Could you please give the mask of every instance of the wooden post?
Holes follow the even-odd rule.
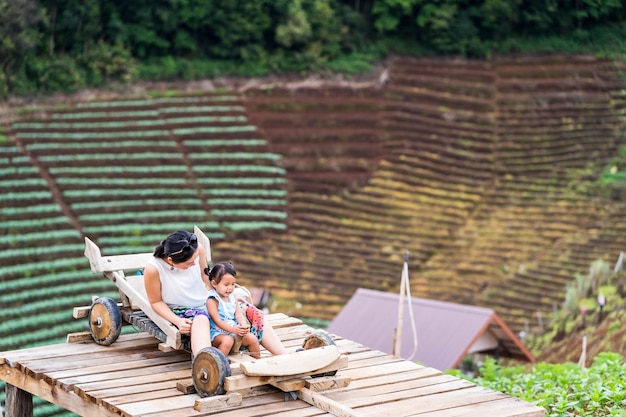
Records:
[[[5,384],[6,402],[5,407],[6,417],[33,417],[33,407],[32,394],[22,390],[10,384]]]

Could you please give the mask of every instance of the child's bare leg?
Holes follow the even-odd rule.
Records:
[[[242,345],[247,347],[249,354],[256,359],[260,359],[260,347],[257,339],[252,333],[248,333],[242,337]]]
[[[226,356],[228,356],[232,347],[234,343],[234,338],[229,335],[222,334],[217,336],[213,339],[212,345],[217,348]]]

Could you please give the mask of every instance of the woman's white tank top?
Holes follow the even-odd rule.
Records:
[[[173,268],[162,259],[154,257],[148,262],[157,269],[161,283],[161,295],[162,299],[170,308],[181,307],[206,309],[206,301],[208,292],[201,278],[200,268],[198,258],[193,266],[187,269]]]

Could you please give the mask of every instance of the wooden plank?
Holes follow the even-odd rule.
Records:
[[[312,374],[323,373],[344,368],[348,365],[348,360],[346,356],[342,356],[330,366],[310,372],[302,374],[276,377],[268,376],[262,376],[258,377],[256,376],[236,375],[225,378],[225,389],[228,391],[235,391],[252,387],[299,377],[308,376]]]
[[[323,391],[334,390],[347,387],[350,383],[351,379],[349,377],[338,374],[334,376],[328,376],[308,379],[304,380],[304,387],[317,392]]]
[[[298,398],[324,411],[326,411],[338,417],[360,417],[363,415],[358,411],[331,399],[323,395],[310,390],[306,388],[297,391]]]
[[[150,373],[128,377],[121,379],[107,379],[95,381],[84,382],[74,386],[74,392],[84,399],[97,402],[108,395],[107,390],[118,388],[130,390],[137,390],[144,386],[162,382],[175,383],[175,381],[190,377],[190,369],[184,368],[157,373]]]
[[[93,390],[89,392],[89,398],[84,398],[87,400],[91,400],[99,403],[103,401],[109,402],[113,399],[131,395],[153,392],[170,393],[170,389],[178,389],[178,384],[187,381],[192,381],[187,379],[178,379],[173,376],[160,381],[143,383],[141,384],[127,384],[125,381],[124,385],[100,390]],[[194,388],[192,393],[196,393]],[[193,389],[193,384],[190,385]],[[178,390],[183,394],[183,391]]]
[[[77,414],[84,416],[115,417],[119,417],[119,414],[110,411],[103,407],[90,402],[85,402],[73,392],[68,392],[45,383],[44,381],[32,378],[18,370],[3,363],[0,367],[0,378],[8,384],[18,387],[23,390],[31,393],[45,400],[58,405]]]
[[[284,392],[296,391],[300,389],[305,388],[305,381],[301,378],[296,379],[292,379],[281,381],[274,382],[271,384],[279,389]]]
[[[415,397],[421,395],[429,395],[432,393],[438,393],[446,391],[452,391],[476,386],[473,383],[447,375],[443,375],[433,378],[429,378],[411,379],[398,382],[361,388],[349,389],[338,392],[328,392],[327,395],[338,401],[343,401],[352,400],[357,393],[359,397],[370,399],[377,397],[381,398],[387,395],[404,397],[409,396]]]
[[[101,346],[93,342],[69,344],[61,343],[63,344],[48,345],[14,351],[2,352],[0,356],[2,359],[0,362],[8,364],[12,366],[17,366],[21,361],[29,359],[44,359],[51,362],[54,360],[62,360],[63,357],[108,351],[119,351],[131,349],[136,349],[140,347],[152,347],[156,348],[158,341],[146,334],[133,334],[131,335],[122,335],[112,346]]]
[[[314,371],[328,366],[340,357],[340,352],[336,346],[332,345],[319,348],[306,350],[285,355],[278,355],[267,358],[245,362],[240,363],[241,371],[248,376],[283,376],[301,374],[311,371]]]
[[[166,344],[176,349],[181,349],[181,335],[178,329],[171,323],[159,315],[154,311],[147,298],[143,284],[143,276],[139,277],[125,277],[123,273],[117,271],[109,273],[115,278],[112,279],[120,290],[131,300],[133,304],[140,308],[167,336]]]
[[[201,412],[214,412],[228,408],[241,405],[242,401],[242,395],[239,393],[227,393],[229,394],[212,397],[204,398],[197,399],[194,404],[194,410]]]
[[[71,333],[67,334],[66,339],[66,343],[71,343],[86,342],[94,339],[91,332],[77,332],[75,333]]]
[[[367,398],[360,396],[346,400],[343,403],[351,407],[358,407],[366,416],[377,416],[388,415],[389,411],[393,410],[394,416],[427,415],[432,412],[456,407],[466,404],[471,404],[502,399],[504,394],[482,389],[478,387],[469,387],[458,389],[452,386],[445,387],[445,383],[437,386],[438,390],[431,387],[427,390],[407,391],[399,393],[393,393]]]
[[[89,259],[91,270],[94,273],[143,268],[153,255],[153,254],[149,252],[136,254],[109,256],[102,256],[99,247],[92,241],[89,238],[85,237],[85,248],[84,255]]]
[[[119,365],[125,362],[130,362],[139,360],[152,359],[163,357],[163,353],[156,350],[139,350],[125,350],[123,351],[115,351],[85,354],[81,355],[74,355],[60,358],[52,363],[44,358],[40,359],[27,360],[20,362],[20,368],[35,378],[41,378],[46,373],[50,373],[60,371],[69,371],[73,369],[82,369],[91,368],[95,363],[100,366],[110,364]],[[190,361],[190,354],[178,351],[174,351],[173,355],[179,360],[178,356],[182,356],[182,360],[186,356]]]
[[[312,409],[310,405],[302,401],[291,401],[285,402],[284,393],[273,387],[269,387],[273,391],[270,393],[265,392],[268,386],[263,386],[261,395],[242,395],[242,405],[219,411],[219,417],[252,417],[271,416],[282,411],[287,411],[303,409]],[[139,415],[143,417],[191,417],[213,415],[212,413],[200,413],[191,408],[184,408],[161,410],[157,409],[151,412],[145,412]],[[199,398],[195,396],[188,396],[194,398]]]
[[[154,365],[148,368],[144,367],[129,369],[118,369],[108,372],[90,373],[83,375],[75,375],[60,379],[55,379],[55,384],[66,390],[73,390],[74,387],[85,383],[91,383],[100,381],[120,379],[121,380],[129,377],[145,375],[154,375],[161,372],[173,371],[185,369],[189,373],[191,369],[189,362],[167,363],[161,365]]]
[[[545,417],[545,409],[515,398],[503,398],[497,400],[472,404],[466,404],[456,407],[438,411],[432,411],[428,413],[428,417],[473,417],[477,416],[484,417],[517,417],[521,416],[528,417]]]
[[[67,368],[59,370],[45,372],[44,379],[52,384],[57,381],[89,375],[107,373],[119,371],[121,367],[125,371],[168,364],[183,363],[191,369],[190,355],[185,352],[176,351],[174,354],[162,354],[154,357],[144,358],[140,356],[133,360],[124,360],[117,362],[102,363],[96,362],[96,365],[92,360],[90,365],[79,359],[73,364],[68,364]]]
[[[441,375],[441,371],[436,370],[433,368],[423,368],[409,371],[388,373],[373,373],[371,377],[358,379],[354,380],[350,377],[350,386],[345,388],[345,390],[349,390],[373,387],[412,380],[435,377]],[[340,392],[343,390],[338,387],[333,392]],[[346,370],[342,370],[342,375],[346,375],[347,378]]]

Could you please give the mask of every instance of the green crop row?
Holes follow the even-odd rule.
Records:
[[[169,137],[169,130],[133,130],[135,131],[113,132],[16,132],[16,137],[19,139],[70,139],[74,140],[93,139],[104,139],[126,137],[153,137],[158,136]]]
[[[108,142],[98,142],[96,141],[87,143],[83,142],[76,143],[60,142],[41,142],[29,144],[27,145],[27,149],[31,151],[48,150],[52,150],[63,149],[61,150],[78,149],[83,150],[86,152],[93,153],[94,149],[111,149],[112,146],[115,146],[117,152],[123,152],[123,150],[118,148],[131,147],[142,147],[149,148],[154,147],[171,148],[173,152],[178,152],[175,141],[165,141],[161,140],[151,141],[133,140],[135,141],[115,141],[114,143]]]
[[[174,113],[188,113],[211,112],[245,112],[246,108],[243,106],[186,106],[184,107],[169,107],[159,108],[159,112],[167,114]]]
[[[221,127],[215,126],[203,126],[191,128],[180,128],[172,129],[172,132],[176,135],[184,135],[204,133],[228,133],[249,132],[253,132],[257,131],[256,126],[247,125],[245,126],[225,126]]]
[[[240,146],[267,146],[267,141],[263,139],[188,139],[183,141],[184,146],[192,146],[196,147],[200,146],[213,147]]]
[[[124,196],[138,197],[141,196],[151,196],[161,198],[165,196],[170,196],[174,199],[184,196],[197,196],[197,191],[191,188],[169,189],[165,188],[163,189],[120,189],[116,190],[116,198]],[[106,200],[111,199],[111,192],[107,189],[86,189],[84,190],[65,190],[64,195],[71,198],[73,197],[92,198],[103,198]]]
[[[282,158],[282,155],[273,153],[266,152],[262,153],[258,152],[241,152],[219,153],[200,152],[190,155],[190,158],[194,160],[201,159],[208,159],[212,160],[217,159],[264,159],[276,161]]]
[[[111,166],[107,166],[106,168],[106,172],[112,174],[137,173],[151,174],[152,173],[171,173],[185,175],[187,168],[183,165],[165,165],[143,166],[121,166],[113,165]],[[63,167],[50,167],[49,172],[54,175],[69,174],[77,175],[84,174],[102,174],[105,168],[101,167],[86,167],[82,166],[78,167],[65,166]]]
[[[148,199],[134,200],[129,200],[98,201],[88,202],[72,203],[71,208],[76,211],[88,210],[101,208],[130,207],[137,207],[160,206],[169,203],[161,199]],[[201,204],[201,200],[197,198],[187,198],[183,199],[175,199],[178,206],[192,206]]]
[[[213,205],[219,205],[242,206],[247,206],[278,205],[285,206],[288,202],[284,199],[272,199],[250,198],[212,198],[207,201],[208,204]]]
[[[20,200],[49,200],[53,197],[49,191],[33,191],[31,192],[25,192],[17,193],[11,192],[2,194],[3,201]]]
[[[37,167],[32,165],[28,165],[26,166],[11,166],[3,168],[0,168],[0,177],[3,177],[11,175],[32,175],[34,174],[39,175],[39,171]]]
[[[240,185],[267,185],[282,184],[286,183],[286,178],[278,178],[272,177],[270,178],[199,178],[198,181],[200,184],[213,186],[216,185],[229,185],[233,186]]]
[[[269,217],[273,218],[286,219],[287,215],[284,211],[257,210],[259,209],[212,209],[211,212],[212,215],[220,217]]]
[[[86,222],[94,222],[106,220],[109,221],[116,221],[138,219],[136,218],[145,219],[150,219],[171,218],[174,213],[176,216],[189,217],[206,217],[207,215],[206,210],[177,210],[173,213],[172,210],[165,210],[163,211],[143,212],[139,212],[109,213],[103,213],[82,215],[78,216],[80,220]]]
[[[167,123],[214,123],[247,122],[247,118],[244,116],[190,116],[186,117],[167,118]]]
[[[22,259],[31,257],[35,259],[39,256],[56,253],[63,254],[64,252],[79,251],[84,250],[84,244],[57,244],[50,246],[45,246],[10,249],[6,249],[0,252],[0,259],[9,259],[11,258]]]
[[[178,103],[176,104],[187,103],[193,103],[216,102],[239,101],[239,98],[235,95],[216,95],[212,96],[198,96],[192,97],[188,96],[180,97],[169,97],[155,98],[154,101],[159,104],[171,104]]]
[[[51,204],[46,204],[30,205],[22,207],[6,207],[0,208],[0,216],[11,216],[25,214],[33,214],[54,213],[60,213],[61,209],[59,205],[55,203],[49,203]]]
[[[236,232],[240,231],[244,231],[264,229],[269,229],[286,230],[287,226],[283,223],[270,222],[266,221],[247,221],[245,222],[223,222],[224,227]]]
[[[45,123],[37,122],[29,122],[13,123],[12,128],[16,130],[25,129],[71,129],[98,128],[102,129],[113,128],[140,127],[160,125],[161,126],[166,123],[160,119],[148,119],[146,120],[135,120],[92,122],[49,122]]]
[[[287,191],[282,189],[264,189],[258,188],[250,189],[236,188],[238,189],[222,188],[209,188],[203,190],[203,193],[208,195],[215,196],[240,196],[279,197],[287,197]]]
[[[197,164],[193,166],[193,171],[197,173],[208,173],[241,172],[264,173],[282,175],[286,175],[286,169],[276,166],[245,165],[201,165]]]
[[[84,228],[86,235],[95,234],[93,235],[104,233],[114,236],[122,236],[129,233],[136,234],[153,231],[163,232],[163,236],[159,239],[161,240],[165,238],[167,234],[180,229],[192,229],[194,224],[186,224],[179,222],[166,223],[162,222],[160,223],[154,224],[129,223],[122,225],[86,226]],[[197,225],[204,231],[211,230],[215,230],[219,228],[219,223],[214,221],[206,221],[203,223]]]
[[[53,113],[51,118],[55,120],[59,119],[63,120],[70,119],[101,118],[133,117],[159,117],[159,111],[155,110],[140,110],[138,111],[122,111],[100,112],[82,112],[60,113]]]
[[[61,185],[82,185],[105,186],[109,189],[115,186],[135,185],[139,187],[148,186],[185,186],[188,180],[184,178],[95,178],[73,177],[57,177],[57,183]]]
[[[89,264],[85,257],[75,257],[76,252],[74,252],[70,255],[64,253],[62,257],[51,260],[47,260],[44,265],[36,259],[25,261],[19,264],[10,266],[0,266],[0,276],[17,275],[32,277],[45,273],[52,273],[55,271],[59,271],[70,270],[75,268],[84,267]],[[80,250],[84,250],[84,245],[82,245]]]
[[[14,244],[28,242],[39,244],[43,242],[46,244],[53,243],[70,238],[75,238],[79,240],[81,239],[80,233],[74,229],[60,230],[42,230],[30,233],[14,234],[9,234],[0,236],[0,244]],[[2,225],[1,221],[0,225]]]
[[[0,282],[0,292],[7,293],[17,292],[21,289],[33,287],[47,287],[58,286],[62,288],[64,283],[78,279],[83,279],[92,275],[91,271],[88,268],[88,261],[86,257],[75,258],[75,260],[79,260],[83,267],[79,270],[69,270],[50,273],[42,273],[40,268],[35,269],[33,268],[29,271],[31,274],[22,277]],[[29,265],[34,266],[34,264]]]

